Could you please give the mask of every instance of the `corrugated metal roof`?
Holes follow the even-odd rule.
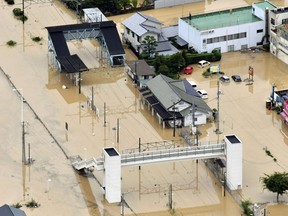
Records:
[[[110,55],[123,55],[125,54],[118,32],[116,28],[116,24],[112,21],[107,21],[109,22],[101,22],[100,24],[100,28],[105,41]]]
[[[49,34],[51,39],[57,56],[66,56],[70,55],[70,53],[67,45],[66,40],[62,31],[58,32],[52,32]]]

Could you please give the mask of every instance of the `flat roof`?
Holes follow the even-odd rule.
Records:
[[[118,152],[114,149],[116,148],[105,148],[104,150],[106,151],[109,156],[119,156]]]
[[[244,7],[215,12],[192,16],[188,16],[181,19],[189,24],[200,31],[201,31],[218,28],[222,28],[237,25],[261,21],[261,19],[252,14],[252,6],[246,6],[248,7]]]
[[[260,8],[264,10],[267,9],[272,10],[278,7],[276,7],[276,6],[271,3],[267,1],[263,1],[263,2],[254,3],[254,5],[256,5]]]

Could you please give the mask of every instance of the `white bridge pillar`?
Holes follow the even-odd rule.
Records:
[[[226,135],[225,137],[224,135],[224,140],[226,143],[226,173],[226,183],[230,190],[235,190],[242,189],[242,160],[242,143],[239,138],[235,135]]]
[[[103,149],[104,161],[104,174],[103,187],[105,187],[105,196],[106,200],[110,203],[114,203],[122,201],[121,200],[121,157],[117,150],[112,147],[108,147],[110,148],[105,148]]]

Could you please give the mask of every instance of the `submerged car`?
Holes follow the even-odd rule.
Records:
[[[183,71],[183,73],[188,75],[192,74],[193,70],[193,67],[190,66],[186,66]]]
[[[230,78],[228,76],[224,75],[220,77],[219,80],[223,82],[230,82]]]
[[[197,90],[197,92],[200,96],[202,99],[207,99],[208,97],[208,93],[204,90]]]
[[[240,76],[238,75],[233,75],[230,77],[234,80],[233,81],[237,82],[241,82],[242,80]]]
[[[209,66],[210,66],[210,62],[209,62],[205,60],[202,60],[198,62],[197,65],[198,67],[203,68]]]

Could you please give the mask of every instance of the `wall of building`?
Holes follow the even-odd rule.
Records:
[[[179,19],[179,36],[181,37],[189,43],[189,47],[192,47],[200,53],[205,52],[210,52],[214,49],[221,49],[221,52],[224,53],[229,51],[233,51],[232,46],[234,46],[234,50],[240,50],[245,46],[249,47],[256,46],[262,39],[265,34],[265,25],[264,21],[254,22],[252,23],[239,25],[228,27],[213,29],[203,31],[199,31],[181,19]],[[232,37],[235,37],[240,33],[246,33],[246,38],[228,40],[228,35],[236,35]],[[209,39],[216,40],[212,43],[208,43]],[[221,37],[223,40],[223,36],[226,36],[226,40],[221,41]],[[262,32],[257,32],[257,30],[262,30]]]

